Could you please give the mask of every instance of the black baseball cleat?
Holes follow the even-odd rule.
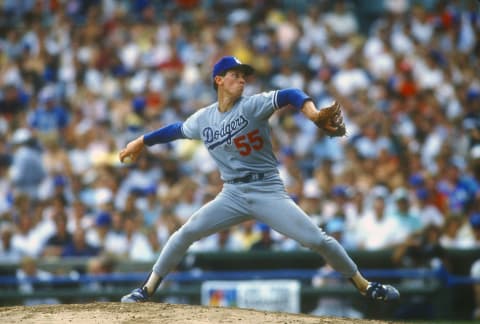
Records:
[[[396,300],[400,298],[400,294],[396,288],[390,285],[383,285],[377,282],[370,282],[367,287],[366,294],[367,297],[373,300],[387,301],[391,301]]]
[[[146,302],[148,299],[148,294],[146,290],[146,288],[136,288],[130,293],[122,297],[121,300],[122,303],[133,303]]]

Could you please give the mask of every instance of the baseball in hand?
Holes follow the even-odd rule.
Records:
[[[133,159],[131,155],[128,155],[123,158],[123,163],[132,163],[133,161]]]

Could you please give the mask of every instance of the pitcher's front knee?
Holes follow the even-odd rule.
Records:
[[[327,248],[328,248],[328,244],[329,240],[333,240],[333,238],[323,233],[322,234],[309,237],[304,237],[300,242],[302,245],[310,249],[317,251],[322,251]]]

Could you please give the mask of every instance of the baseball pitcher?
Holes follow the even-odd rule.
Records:
[[[141,287],[124,296],[121,302],[143,302],[153,295],[161,281],[181,260],[191,244],[203,237],[253,218],[268,225],[275,230],[294,239],[303,245],[317,252],[336,270],[351,281],[360,293],[372,299],[386,301],[398,299],[400,294],[393,286],[367,281],[360,273],[355,264],[340,244],[312,222],[310,218],[287,194],[277,169],[277,161],[272,148],[268,119],[277,110],[287,106],[292,106],[299,110],[327,134],[333,137],[345,135],[346,131],[340,105],[336,102],[319,110],[309,96],[299,89],[284,89],[257,94],[249,97],[242,95],[246,82],[245,77],[255,72],[252,67],[231,56],[224,56],[214,66],[212,74],[213,84],[218,96],[217,102],[200,109],[184,121],[172,124],[146,134],[128,143],[124,149],[119,152],[120,162],[135,161],[145,147],[180,139],[193,139],[202,141],[217,164],[224,184],[223,188],[216,198],[196,211],[183,226],[170,237],[160,254],[151,272]]]

